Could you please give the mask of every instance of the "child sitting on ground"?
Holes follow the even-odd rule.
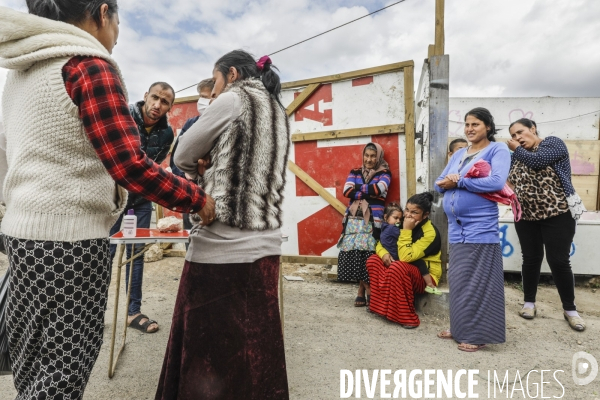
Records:
[[[398,241],[400,234],[400,230],[402,226],[403,212],[400,206],[396,203],[389,203],[384,210],[384,222],[382,223],[380,239],[381,245],[387,250],[394,261],[398,261]],[[418,268],[426,284],[425,291],[432,294],[442,294],[435,285],[425,261],[421,260],[417,260],[416,262],[410,263]]]

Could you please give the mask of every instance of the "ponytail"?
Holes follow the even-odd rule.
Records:
[[[430,213],[432,205],[434,198],[433,194],[430,192],[424,192],[422,193],[416,194],[412,196],[408,199],[407,204],[412,204],[418,207],[425,213]]]
[[[243,50],[234,50],[219,58],[215,64],[215,69],[219,71],[226,78],[231,67],[235,67],[242,80],[243,79],[256,78],[260,79],[269,93],[273,96],[278,99],[281,91],[281,84],[279,75],[274,71],[279,71],[271,62],[270,58],[266,56],[261,57],[257,63],[254,57],[249,53]]]

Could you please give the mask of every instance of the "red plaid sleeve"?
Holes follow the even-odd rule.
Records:
[[[63,68],[63,78],[67,92],[79,110],[79,114],[87,134],[99,158],[113,179],[120,185],[129,191],[140,195],[167,208],[182,212],[198,212],[206,202],[205,192],[198,186],[163,169],[146,155],[141,149],[138,129],[130,113],[119,77],[115,69],[106,61],[99,58],[87,57],[73,57]]]

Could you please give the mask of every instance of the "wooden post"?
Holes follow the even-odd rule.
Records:
[[[344,215],[347,207],[334,196],[332,195],[315,180],[308,174],[293,162],[290,160],[288,160],[288,169],[293,172],[296,176],[306,184],[314,191],[332,206],[341,214]]]
[[[429,122],[429,135],[428,139],[429,151],[429,156],[428,187],[433,191],[434,197],[434,206],[432,207],[431,220],[441,233],[442,241],[442,264],[448,261],[447,255],[448,241],[448,222],[442,206],[442,197],[434,188],[435,182],[442,172],[446,165],[448,137],[449,93],[449,55],[433,56],[429,61],[430,73]]]
[[[406,165],[407,187],[407,198],[417,193],[416,192],[416,172],[415,149],[415,113],[414,90],[414,66],[405,67],[403,71],[404,79],[405,103],[405,115],[404,128],[406,144]]]
[[[164,211],[162,206],[158,204],[156,204],[156,211],[155,209],[156,217],[156,223],[158,223],[158,221],[164,217]]]
[[[435,46],[434,44],[430,44],[428,47],[428,59],[435,55]]]
[[[598,178],[597,195],[596,206],[595,210],[600,211],[600,170],[599,173]],[[600,125],[599,123],[598,139],[600,142]]]
[[[445,36],[444,27],[444,16],[445,0],[436,0],[435,19],[435,34],[434,55],[438,56],[442,56],[445,52],[444,47]]]
[[[321,83],[314,83],[308,85],[292,102],[286,109],[286,115],[290,116],[299,108],[303,105],[306,100],[321,86]]]

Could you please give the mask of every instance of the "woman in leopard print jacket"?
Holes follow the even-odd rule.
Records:
[[[519,315],[526,319],[533,319],[537,313],[535,302],[541,267],[545,252],[564,310],[564,317],[574,330],[581,331],[585,330],[585,323],[576,311],[574,288],[574,279],[570,263],[571,246],[575,232],[576,221],[585,209],[571,182],[571,171],[568,151],[564,142],[558,137],[550,136],[544,139],[540,138],[534,121],[524,118],[512,123],[509,128],[511,139],[507,144],[513,152],[509,180],[512,185],[522,207],[522,219],[515,224],[521,247],[523,260],[522,269],[523,290],[525,303]]]

